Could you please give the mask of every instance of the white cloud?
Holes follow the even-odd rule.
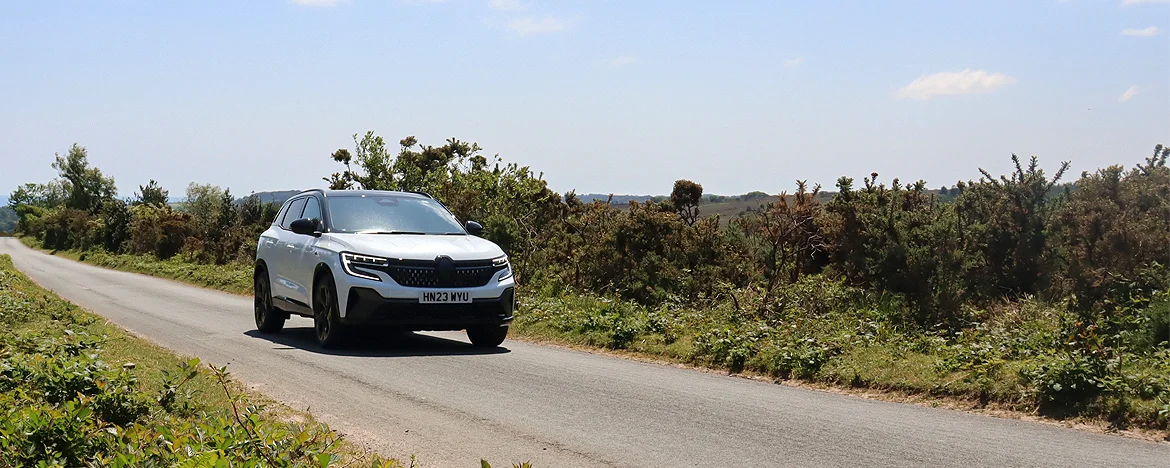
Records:
[[[1119,102],[1126,102],[1130,100],[1138,94],[1138,86],[1132,86],[1126,90],[1118,99]]]
[[[337,0],[290,0],[290,2],[298,5],[309,6],[319,6],[323,7],[328,6],[334,6],[337,2]]]
[[[1122,30],[1120,34],[1124,36],[1150,37],[1158,35],[1159,31],[1156,26],[1152,26],[1142,29],[1126,29]]]
[[[802,57],[796,57],[798,58],[787,59],[783,61],[783,65],[787,67],[793,67],[801,65],[805,59]]]
[[[1123,5],[1149,4],[1158,3],[1170,3],[1170,0],[1123,0]]]
[[[1002,86],[1015,83],[1015,78],[999,73],[991,74],[982,70],[972,70],[968,69],[960,72],[942,72],[923,76],[916,79],[906,86],[898,90],[896,94],[898,98],[920,100],[928,100],[936,96],[974,94],[988,93]]]
[[[609,65],[615,67],[619,67],[636,63],[636,58],[632,56],[620,56],[609,62]]]
[[[520,10],[524,9],[524,7],[519,0],[490,0],[490,6],[495,9],[502,10]]]
[[[529,17],[517,19],[510,21],[507,25],[507,29],[523,36],[531,34],[536,34],[558,32],[568,29],[571,25],[571,21],[558,19],[551,16],[546,16],[542,18]]]

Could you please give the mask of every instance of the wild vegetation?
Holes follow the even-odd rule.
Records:
[[[437,197],[460,218],[482,221],[487,236],[508,251],[524,288],[515,329],[529,336],[648,353],[697,364],[832,384],[962,398],[1055,416],[1105,419],[1117,427],[1167,428],[1170,417],[1170,199],[1170,150],[1161,146],[1133,168],[1110,166],[1062,184],[1067,163],[1049,176],[1036,161],[1014,159],[1015,171],[999,177],[980,170],[979,177],[936,192],[921,182],[883,181],[876,173],[859,181],[841,177],[832,195],[798,181],[796,192],[756,196],[757,206],[731,219],[701,213],[713,201],[697,182],[678,180],[670,196],[618,207],[606,200],[582,201],[572,192],[559,196],[528,168],[483,156],[477,145],[452,139],[439,146],[420,145],[412,136],[400,141],[396,153],[373,132],[355,136],[355,146],[330,155],[343,168],[325,179],[329,187],[425,191]],[[55,164],[62,176],[51,183],[26,185],[11,196],[21,231],[53,249],[80,249],[106,263],[129,262],[151,270],[154,257],[180,264],[230,264],[246,278],[256,234],[270,222],[273,207],[255,202],[236,203],[216,187],[192,185],[178,210],[149,202],[160,187],[144,186],[132,201],[113,199],[113,183],[85,163],[84,149],[76,146]]]
[[[226,369],[201,365],[198,359],[185,360],[132,336],[44,290],[16,271],[8,255],[0,256],[0,321],[6,332],[0,336],[0,450],[0,466],[74,467],[79,466],[250,466],[325,467],[353,463],[357,466],[401,467],[397,462],[365,455],[323,425],[252,399],[231,381]]]

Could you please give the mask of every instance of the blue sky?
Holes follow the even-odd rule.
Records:
[[[486,152],[532,167],[560,192],[667,193],[676,178],[701,182],[710,194],[792,190],[796,178],[831,186],[840,175],[926,180],[933,187],[977,177],[979,166],[998,174],[1010,170],[1009,154],[1037,155],[1050,170],[1071,159],[1074,174],[1114,163],[1137,164],[1158,143],[1170,143],[1170,3],[1149,0],[824,2],[447,0],[443,1],[304,0],[300,1],[149,1],[3,2],[0,9],[0,190],[7,194],[20,183],[52,179],[51,159],[75,142],[88,147],[91,161],[116,180],[123,196],[153,177],[178,196],[191,181],[231,187],[234,193],[320,186],[322,177],[338,169],[327,154],[352,144],[352,134],[372,129],[392,141],[411,134],[432,145],[452,136],[481,143]]]

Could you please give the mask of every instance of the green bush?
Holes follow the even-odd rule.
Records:
[[[1093,400],[1102,393],[1106,385],[1104,380],[1109,368],[1103,359],[1079,352],[1071,352],[1041,356],[1033,367],[1026,368],[1021,371],[1030,382],[1039,406],[1044,410],[1051,411],[1056,410],[1079,409]]]

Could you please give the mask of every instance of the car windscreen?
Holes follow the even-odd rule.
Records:
[[[435,200],[393,195],[366,195],[362,196],[336,196],[326,198],[332,231],[350,233],[421,234],[449,235],[466,233],[457,220],[439,203]]]

